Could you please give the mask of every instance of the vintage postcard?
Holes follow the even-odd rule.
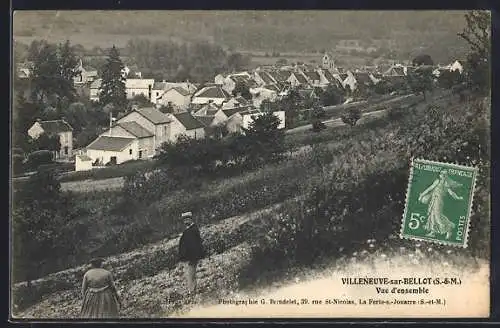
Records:
[[[11,320],[55,320],[213,318],[487,318],[490,310],[490,109],[491,18],[487,11],[59,11],[14,11],[12,43],[11,234]]]

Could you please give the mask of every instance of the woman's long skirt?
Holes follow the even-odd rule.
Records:
[[[81,312],[81,316],[84,318],[119,318],[119,308],[118,301],[116,297],[110,288],[104,288],[98,289],[92,288],[88,288],[84,296]]]

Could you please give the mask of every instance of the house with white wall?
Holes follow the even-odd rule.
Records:
[[[75,171],[85,171],[92,170],[93,166],[92,165],[93,161],[92,158],[85,154],[75,155]]]
[[[169,104],[177,111],[181,111],[186,110],[189,106],[191,102],[191,94],[185,89],[181,87],[174,87],[165,91],[156,98],[156,103],[157,107],[168,106]]]
[[[157,109],[152,107],[148,107],[146,108],[141,108],[133,111],[118,120],[117,123],[118,124],[125,122],[135,122],[154,135],[153,140],[153,149],[156,151],[161,145],[161,144],[170,140],[171,131],[170,130],[170,124],[172,121],[172,116],[163,113]]]
[[[134,138],[138,139],[138,146],[137,153],[134,159],[141,159],[150,158],[154,156],[156,152],[154,141],[154,134],[136,122],[132,121],[127,121],[123,122],[119,122],[101,134],[101,136],[116,137]]]
[[[139,95],[144,95],[150,102],[152,99],[152,91],[154,83],[154,79],[126,79],[125,83],[126,93],[127,99],[131,99]]]
[[[120,164],[127,161],[138,159],[139,149],[139,141],[137,138],[106,136],[100,136],[86,147],[86,155],[91,158],[93,162],[100,166],[105,165],[109,163]]]
[[[72,156],[73,148],[73,129],[70,124],[63,119],[59,120],[51,120],[43,121],[37,118],[37,121],[29,128],[27,132],[29,136],[33,139],[37,139],[43,134],[50,136],[58,136],[60,143],[61,147],[59,151],[55,153],[55,159],[68,159]]]

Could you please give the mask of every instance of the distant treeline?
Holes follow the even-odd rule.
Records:
[[[194,43],[178,43],[170,41],[152,41],[146,38],[136,38],[130,40],[125,47],[119,49],[123,62],[131,68],[141,72],[143,78],[154,78],[158,80],[167,79],[171,81],[183,81],[188,80],[201,83],[213,81],[214,76],[224,71],[230,72],[245,69],[249,63],[250,58],[237,52],[231,52],[224,50],[221,46],[202,41]],[[109,49],[104,49],[97,46],[89,49],[77,43],[73,48],[76,55],[83,59],[84,66],[92,67],[100,71],[106,59]],[[41,40],[35,40],[29,45],[14,41],[14,57],[16,63],[33,60],[30,55],[37,52],[32,50],[40,46]]]

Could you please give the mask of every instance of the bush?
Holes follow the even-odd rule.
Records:
[[[43,164],[49,164],[53,162],[53,152],[48,150],[39,150],[33,152],[29,154],[27,162],[27,166],[31,169],[38,169],[39,166]]]
[[[318,119],[317,119],[313,121],[312,126],[312,130],[315,132],[319,132],[325,129],[326,129],[326,125]]]
[[[357,121],[361,118],[362,114],[360,109],[356,107],[352,107],[354,108],[349,108],[347,111],[342,114],[341,118],[344,123],[352,127],[356,125]]]
[[[439,115],[429,115],[426,106],[420,106],[418,111],[413,111],[386,126],[360,134],[354,139],[347,139],[341,149],[329,150],[322,147],[313,150],[318,162],[327,174],[322,182],[313,181],[308,184],[304,200],[287,206],[285,210],[278,213],[271,213],[265,222],[259,245],[258,253],[272,254],[271,266],[276,266],[280,263],[291,263],[308,264],[316,258],[341,252],[349,254],[367,247],[366,240],[377,239],[386,250],[402,245],[411,246],[410,242],[398,239],[409,171],[408,164],[411,157],[421,157],[469,165],[478,165],[480,170],[471,225],[468,254],[475,257],[488,258],[490,221],[488,209],[490,153],[488,149],[487,109],[479,103],[468,106],[441,108],[439,104],[434,105],[440,109]],[[335,153],[345,154],[336,161]],[[422,122],[418,126],[411,122]],[[440,247],[443,252],[447,247]]]

